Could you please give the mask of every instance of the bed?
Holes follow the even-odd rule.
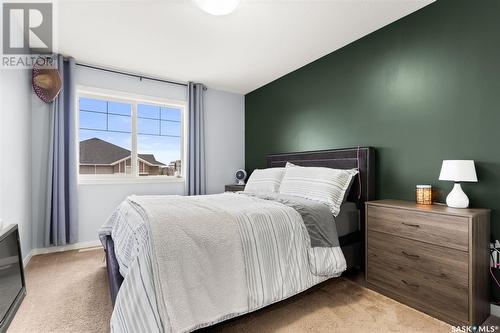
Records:
[[[205,216],[193,231],[201,235],[202,242],[191,243],[191,236],[184,240],[190,246],[188,250],[176,251],[180,246],[174,244],[186,235],[185,230],[162,229],[163,224],[152,224],[156,231],[148,229],[151,236],[146,237],[141,235],[147,233],[140,222],[128,222],[124,228],[115,230],[115,237],[111,237],[111,225],[101,233],[101,239],[105,248],[110,291],[114,307],[112,326],[113,331],[139,330],[158,331],[190,331],[208,326],[258,309],[296,294],[331,277],[337,276],[346,269],[364,269],[364,202],[374,198],[375,150],[369,147],[291,153],[271,154],[267,156],[267,167],[284,167],[288,161],[299,166],[341,169],[358,169],[359,173],[355,177],[347,197],[335,221],[343,226],[338,228],[338,247],[303,249],[299,237],[277,241],[265,236],[253,237],[255,224],[248,223],[248,216],[259,210],[273,211],[274,216],[264,216],[267,222],[262,224],[266,229],[271,219],[274,225],[282,218],[296,213],[293,209],[269,200],[265,202],[260,198],[235,194],[181,198],[169,197],[168,213],[163,212],[164,199],[156,197],[133,197],[119,212],[119,218],[139,221],[151,219],[153,215],[171,220],[179,218],[178,225],[183,225],[184,212],[189,211],[192,220],[199,216]],[[230,219],[237,220],[240,235],[248,233],[248,244],[268,242],[266,249],[273,253],[260,258],[244,246],[241,250],[232,240],[237,231],[231,231]],[[121,239],[116,234],[129,233],[131,229],[146,240],[139,249],[133,245],[125,248]],[[276,238],[305,234],[300,223],[281,225]],[[200,256],[190,267],[173,264],[177,256],[184,256],[187,252],[189,256],[181,260],[189,261],[193,257]],[[263,272],[268,267],[279,266],[285,286],[275,282],[275,272]],[[214,281],[198,281],[192,277],[204,274],[216,277]],[[217,249],[205,244],[212,243],[212,232],[221,244]],[[308,262],[313,273],[303,273],[302,262]],[[233,207],[229,214],[219,211],[221,207]],[[224,262],[206,264],[211,261],[224,256]],[[221,309],[220,299],[232,300],[224,303],[225,309]],[[133,207],[149,207],[147,214],[139,209]],[[289,231],[278,233],[285,228],[296,228],[296,231]],[[280,248],[281,244],[297,244],[293,246]],[[346,259],[339,259],[338,248]],[[244,265],[239,263],[239,255],[244,259]],[[163,247],[163,242],[171,245],[169,249]],[[275,261],[264,264],[268,257]],[[137,260],[132,254],[141,252]],[[300,216],[287,218],[301,220]],[[197,296],[182,297],[189,293]],[[220,221],[229,220],[225,225]],[[177,284],[167,282],[175,280]],[[298,262],[289,265],[290,261]]]

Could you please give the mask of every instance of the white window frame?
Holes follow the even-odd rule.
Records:
[[[188,124],[187,103],[186,101],[168,99],[119,91],[91,87],[78,85],[76,88],[75,105],[76,114],[76,132],[77,134],[76,145],[78,173],[78,184],[84,185],[89,184],[118,184],[180,182],[185,182],[187,154],[186,152]],[[131,121],[132,125],[131,132],[131,160],[132,174],[128,175],[86,174],[79,174],[80,165],[79,154],[80,138],[79,140],[80,123],[79,119],[80,113],[79,101],[81,97],[86,98],[97,99],[121,103],[131,104]],[[180,140],[181,168],[181,174],[178,176],[139,176],[138,170],[137,133],[137,104],[149,104],[174,107],[181,109],[181,136]]]

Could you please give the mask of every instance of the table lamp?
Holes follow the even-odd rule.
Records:
[[[449,207],[458,208],[467,208],[469,204],[469,200],[467,196],[463,191],[459,182],[477,182],[477,178],[474,161],[472,160],[443,160],[442,166],[439,178],[439,180],[450,181],[455,182],[453,189],[448,195],[446,199],[446,202]]]

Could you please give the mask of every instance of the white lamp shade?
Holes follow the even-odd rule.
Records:
[[[442,164],[439,180],[459,182],[477,182],[477,178],[474,161],[472,160],[444,160]]]
[[[204,11],[212,15],[226,15],[234,11],[237,7],[240,1],[241,0],[194,0],[195,3]]]

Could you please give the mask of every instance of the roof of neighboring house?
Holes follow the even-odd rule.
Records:
[[[138,154],[138,157],[143,160],[153,165],[165,166],[165,164],[156,160],[155,156],[152,154]]]
[[[131,156],[131,151],[98,138],[91,138],[80,142],[80,164],[105,165],[111,165],[119,161]],[[139,158],[152,165],[159,166],[165,166],[165,164],[156,160],[155,156],[152,154],[138,154]]]

